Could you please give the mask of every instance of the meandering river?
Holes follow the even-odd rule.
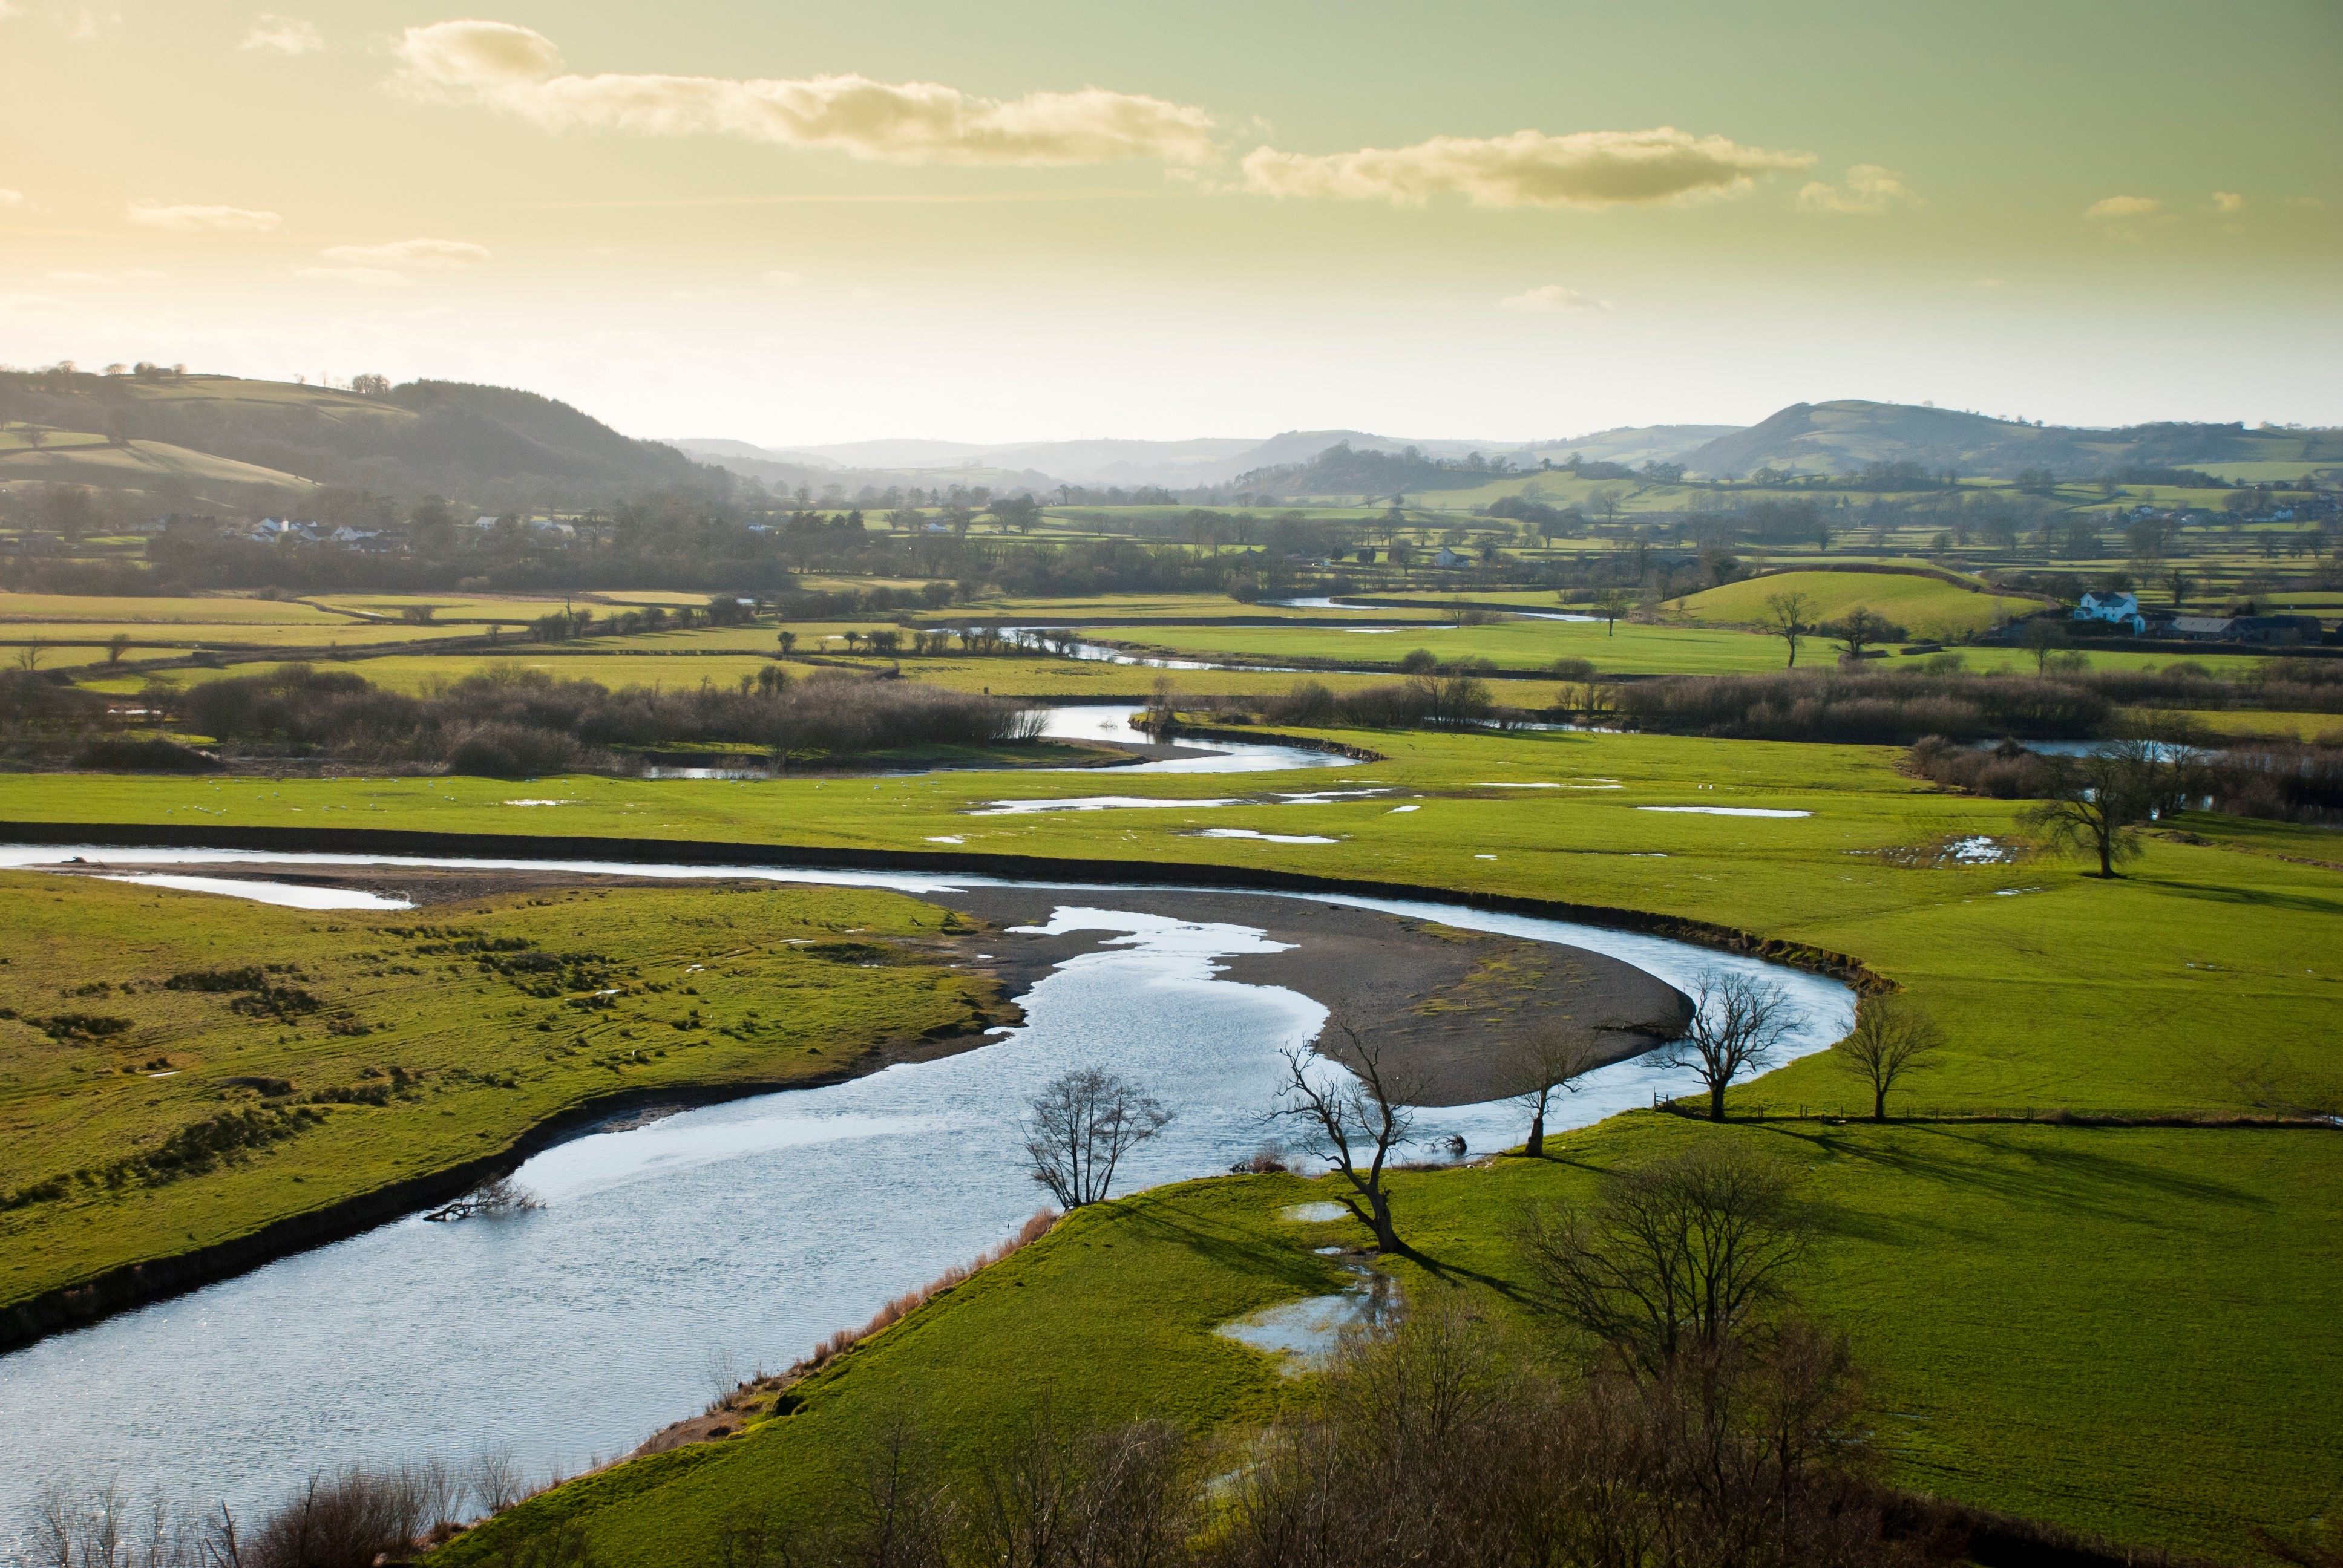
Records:
[[[1066,1067],[1105,1060],[1157,1091],[1179,1119],[1128,1164],[1124,1190],[1222,1171],[1260,1145],[1286,1049],[1313,1037],[1325,1010],[1296,990],[1219,979],[1219,959],[1275,949],[1259,929],[1117,910],[1116,890],[942,875],[601,862],[0,846],[0,867],[35,868],[79,855],[122,868],[387,866],[548,867],[654,879],[739,878],[923,890],[982,884],[1044,890],[1053,930],[1106,930],[1111,941],[1060,965],[1021,997],[1027,1021],[978,1050],[830,1087],[766,1095],[619,1130],[591,1131],[535,1156],[518,1173],[545,1209],[503,1219],[427,1225],[417,1216],[0,1356],[0,1556],[44,1483],[122,1482],[132,1492],[249,1506],[320,1466],[513,1447],[533,1475],[620,1453],[711,1397],[711,1371],[779,1370],[823,1338],[1012,1231],[1036,1206],[1016,1127],[1034,1090]],[[1762,970],[1789,990],[1805,1020],[1783,1057],[1820,1050],[1847,1028],[1854,1000],[1845,986],[1800,972],[1651,937],[1432,902],[1341,898],[1342,902],[1608,953],[1682,987],[1708,970]],[[1693,1086],[1686,1073],[1639,1059],[1602,1070],[1560,1111],[1575,1126]],[[1500,1103],[1423,1111],[1417,1131],[1427,1146],[1460,1135],[1477,1152],[1518,1141],[1525,1118]]]

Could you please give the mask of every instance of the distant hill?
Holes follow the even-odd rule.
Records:
[[[1690,473],[1703,477],[1744,476],[1769,467],[1809,474],[1853,474],[1871,464],[1905,462],[1972,477],[2014,477],[2026,469],[2046,469],[2066,477],[2087,477],[2135,469],[2161,469],[2300,460],[2308,465],[2343,461],[2343,431],[2251,430],[2240,424],[2159,423],[2106,429],[2028,425],[1956,410],[1853,400],[1790,406],[1754,427],[1717,437],[1681,457]]]
[[[1398,454],[1412,447],[1430,458],[1462,458],[1475,451],[1534,467],[1533,448],[1517,442],[1390,437],[1352,429],[1288,431],[1268,438],[1204,437],[1176,440],[1095,439],[986,446],[922,439],[884,439],[797,448],[763,447],[739,441],[701,437],[676,438],[669,445],[772,485],[840,483],[850,492],[864,483],[935,486],[940,482],[1004,487],[999,473],[1021,477],[1010,482],[1045,492],[1060,484],[1191,490],[1225,484],[1243,474],[1309,463],[1325,450],[1346,444],[1353,452]],[[1622,447],[1634,448],[1636,460],[1688,448],[1732,428],[1727,427],[1664,427],[1648,432],[1612,431],[1577,442],[1540,444],[1534,449],[1562,457],[1571,449],[1603,457]],[[970,477],[983,469],[993,476]]]
[[[529,506],[585,506],[665,487],[727,488],[725,474],[662,444],[629,438],[564,403],[517,389],[430,380],[405,383],[370,397],[335,388],[213,376],[145,377],[38,372],[0,374],[0,425],[20,426],[0,461],[0,483],[19,474],[105,487],[146,488],[174,504],[251,504],[260,491],[327,485],[362,487],[406,500],[437,493],[484,511]],[[24,427],[43,432],[44,446],[31,448]]]
[[[1648,461],[1676,461],[1696,448],[1740,431],[1743,427],[1704,425],[1666,425],[1647,427],[1623,427],[1552,442],[1534,442],[1517,455],[1524,466],[1534,466],[1541,458],[1562,465],[1574,454],[1588,460],[1638,466]]]

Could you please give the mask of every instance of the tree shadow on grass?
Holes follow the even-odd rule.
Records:
[[[1126,1199],[1112,1221],[1138,1239],[1176,1246],[1214,1266],[1253,1278],[1267,1279],[1305,1292],[1325,1289],[1335,1271],[1322,1257],[1298,1247],[1292,1239],[1265,1235],[1243,1224],[1210,1219],[1200,1205],[1162,1201],[1131,1203]],[[1305,1193],[1294,1201],[1309,1201]]]
[[[2136,885],[2189,900],[2246,909],[2267,909],[2328,917],[2343,915],[2343,899],[2302,893],[2290,893],[2226,884],[2190,881],[2135,874],[2125,879]]]
[[[2259,1211],[2269,1208],[2268,1200],[2232,1182],[2123,1156],[2104,1144],[2108,1130],[2031,1127],[2024,1138],[2007,1136],[2017,1129],[1956,1128],[1938,1124],[1889,1123],[1899,1136],[1889,1141],[1769,1124],[1759,1131],[1880,1168],[1910,1181],[1961,1190],[2022,1209],[2050,1209],[2127,1223],[2159,1226],[2178,1204]],[[2185,1134],[2195,1139],[2268,1135],[2207,1130]]]

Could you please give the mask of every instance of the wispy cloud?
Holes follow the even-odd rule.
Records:
[[[179,232],[225,231],[267,232],[279,228],[283,220],[277,213],[222,206],[160,203],[150,201],[130,203],[127,211],[128,221],[134,225]]]
[[[1498,301],[1498,308],[1517,312],[1544,314],[1608,311],[1611,307],[1608,302],[1597,299],[1557,283],[1537,286]]]
[[[2161,200],[2126,195],[2108,196],[2095,202],[2084,210],[2083,216],[2090,220],[2107,222],[2157,217],[2164,214],[2165,206]]]
[[[1811,167],[1813,155],[1744,146],[1719,136],[1697,136],[1670,127],[1632,132],[1592,131],[1555,136],[1530,129],[1494,138],[1435,137],[1413,146],[1320,156],[1257,148],[1242,160],[1247,189],[1261,195],[1423,204],[1437,195],[1459,194],[1476,206],[1602,208],[1623,205],[1648,205],[1742,194],[1765,174]]]
[[[1844,180],[1838,186],[1820,181],[1809,182],[1799,189],[1794,204],[1799,211],[1828,215],[1883,216],[1897,206],[1920,206],[1920,199],[1904,182],[1900,173],[1874,164],[1859,164],[1850,166]]]
[[[766,284],[776,286],[792,286],[806,281],[801,274],[783,269],[775,269],[761,273],[761,280]]]
[[[403,268],[440,271],[462,269],[481,265],[490,258],[487,248],[475,243],[433,238],[416,238],[370,246],[344,246],[329,247],[321,253],[327,260],[351,266],[393,269]]]
[[[1144,157],[1195,165],[1213,156],[1213,118],[1204,111],[1153,97],[1091,87],[1071,92],[1036,92],[1011,100],[982,97],[936,83],[886,84],[854,74],[789,79],[739,79],[661,75],[566,73],[553,41],[524,26],[466,19],[408,28],[393,48],[400,67],[394,83],[408,94],[436,101],[479,105],[548,130],[600,129],[658,136],[714,135],[901,164],[1043,166],[1081,165]]]
[[[272,53],[290,56],[297,56],[323,51],[326,46],[323,37],[313,25],[307,21],[269,14],[260,14],[238,46],[241,51]]]
[[[0,209],[13,208],[25,205],[26,198],[22,192],[12,189],[0,188]]]
[[[104,11],[87,5],[59,14],[58,20],[68,38],[82,42],[94,42],[110,35],[120,29],[122,19],[120,12]]]
[[[123,283],[160,279],[167,276],[162,272],[143,267],[106,271],[70,269],[53,271],[46,276],[53,281],[90,285],[112,285]]]
[[[2234,214],[2245,210],[2248,204],[2247,198],[2240,194],[2232,192],[2217,191],[2212,193],[2211,199],[2214,209],[2221,214]]]

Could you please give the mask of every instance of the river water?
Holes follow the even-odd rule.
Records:
[[[472,1452],[509,1444],[535,1476],[622,1452],[712,1396],[714,1371],[779,1370],[823,1338],[1016,1230],[1041,1194],[1024,1171],[1016,1123],[1038,1086],[1071,1066],[1104,1062],[1146,1084],[1178,1113],[1169,1131],[1130,1160],[1122,1191],[1222,1171],[1262,1143],[1285,1050],[1314,1036],[1325,1010],[1299,991],[1219,979],[1221,958],[1278,950],[1259,929],[1116,910],[1114,890],[940,875],[598,862],[0,846],[0,867],[35,868],[79,856],[131,871],[230,865],[556,867],[655,879],[739,878],[922,890],[981,884],[1047,887],[1053,930],[1104,930],[1106,946],[1062,963],[1021,997],[1027,1022],[976,1050],[826,1088],[772,1094],[575,1138],[528,1160],[517,1178],[546,1201],[540,1212],[443,1225],[414,1217],[0,1356],[0,1558],[43,1483],[121,1481],[134,1492],[250,1506],[322,1465]],[[1704,970],[1761,971],[1787,987],[1805,1020],[1782,1059],[1824,1048],[1852,1020],[1852,994],[1825,979],[1650,937],[1429,902],[1339,898],[1336,901],[1606,952],[1684,988]],[[1577,1126],[1694,1085],[1685,1072],[1635,1060],[1598,1071],[1561,1107],[1561,1123]],[[1417,1131],[1427,1147],[1456,1134],[1479,1152],[1519,1141],[1524,1116],[1500,1103],[1423,1111]]]

